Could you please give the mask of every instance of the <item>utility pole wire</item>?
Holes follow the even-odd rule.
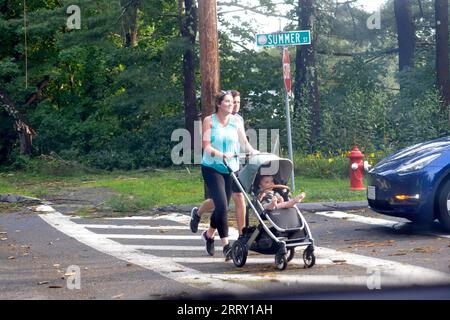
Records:
[[[27,15],[26,4],[26,0],[23,0],[24,12],[24,38],[25,56],[25,87],[27,90],[28,86],[28,63],[27,36]]]

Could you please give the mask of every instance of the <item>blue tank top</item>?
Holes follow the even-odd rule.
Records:
[[[239,154],[240,144],[239,145],[238,126],[237,119],[232,115],[227,125],[223,126],[217,121],[216,114],[211,115],[212,120],[211,137],[211,146],[215,149],[223,153],[228,153]],[[229,172],[223,163],[223,159],[220,157],[213,157],[206,152],[203,152],[202,165],[205,166],[210,167],[221,173],[227,174]],[[235,172],[239,170],[239,158],[234,158],[230,159],[227,159],[230,168]]]

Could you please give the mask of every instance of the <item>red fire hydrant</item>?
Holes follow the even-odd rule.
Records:
[[[361,190],[366,190],[363,184],[363,180],[364,164],[362,160],[365,156],[359,149],[356,145],[347,157],[350,159],[350,191]]]

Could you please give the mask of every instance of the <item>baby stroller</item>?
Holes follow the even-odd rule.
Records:
[[[306,268],[310,268],[315,265],[314,242],[308,224],[297,207],[267,211],[263,207],[258,198],[259,188],[259,180],[262,175],[274,175],[275,188],[285,201],[289,201],[289,189],[286,185],[293,168],[292,162],[288,159],[284,159],[272,154],[257,154],[249,157],[239,174],[239,180],[236,176],[224,161],[238,187],[243,193],[247,201],[246,222],[243,234],[232,246],[232,258],[236,267],[243,267],[246,262],[249,250],[263,254],[275,254],[275,266],[280,270],[284,270],[294,257],[296,247],[306,247],[303,253],[303,260]],[[258,222],[256,226],[249,226],[249,214],[251,210]]]

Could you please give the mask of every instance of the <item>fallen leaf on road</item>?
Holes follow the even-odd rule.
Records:
[[[420,253],[435,253],[439,251],[438,249],[431,247],[418,247],[420,248],[416,248],[412,249],[413,252]]]
[[[403,256],[408,254],[400,252],[398,253],[394,253],[388,255],[390,256]]]
[[[167,230],[160,230],[157,232],[162,233],[166,233],[169,231]]]
[[[0,235],[6,235],[8,233],[6,232],[0,232]]]
[[[346,260],[332,260],[333,263],[339,264],[346,263]]]
[[[15,259],[15,256],[12,256],[8,257],[9,260],[11,260]]]
[[[365,241],[357,241],[351,244],[355,247],[360,247],[369,248],[377,246],[392,246],[392,244],[396,241],[391,240],[384,242],[375,242],[367,241],[363,240]]]
[[[123,292],[122,294],[121,294],[111,297],[111,299],[116,299],[120,298],[124,296]]]
[[[131,263],[127,263],[126,266],[129,267],[133,266],[135,265]]]
[[[51,285],[47,287],[49,288],[58,289],[63,288],[63,286],[59,285]]]
[[[9,239],[7,238],[0,238],[1,241],[5,241]]]
[[[65,273],[64,276],[64,277],[68,277],[76,275],[76,272],[67,272],[69,273]]]
[[[53,267],[60,267],[60,264],[53,264]]]
[[[48,281],[42,281],[38,282],[38,285],[48,284],[50,282]]]

